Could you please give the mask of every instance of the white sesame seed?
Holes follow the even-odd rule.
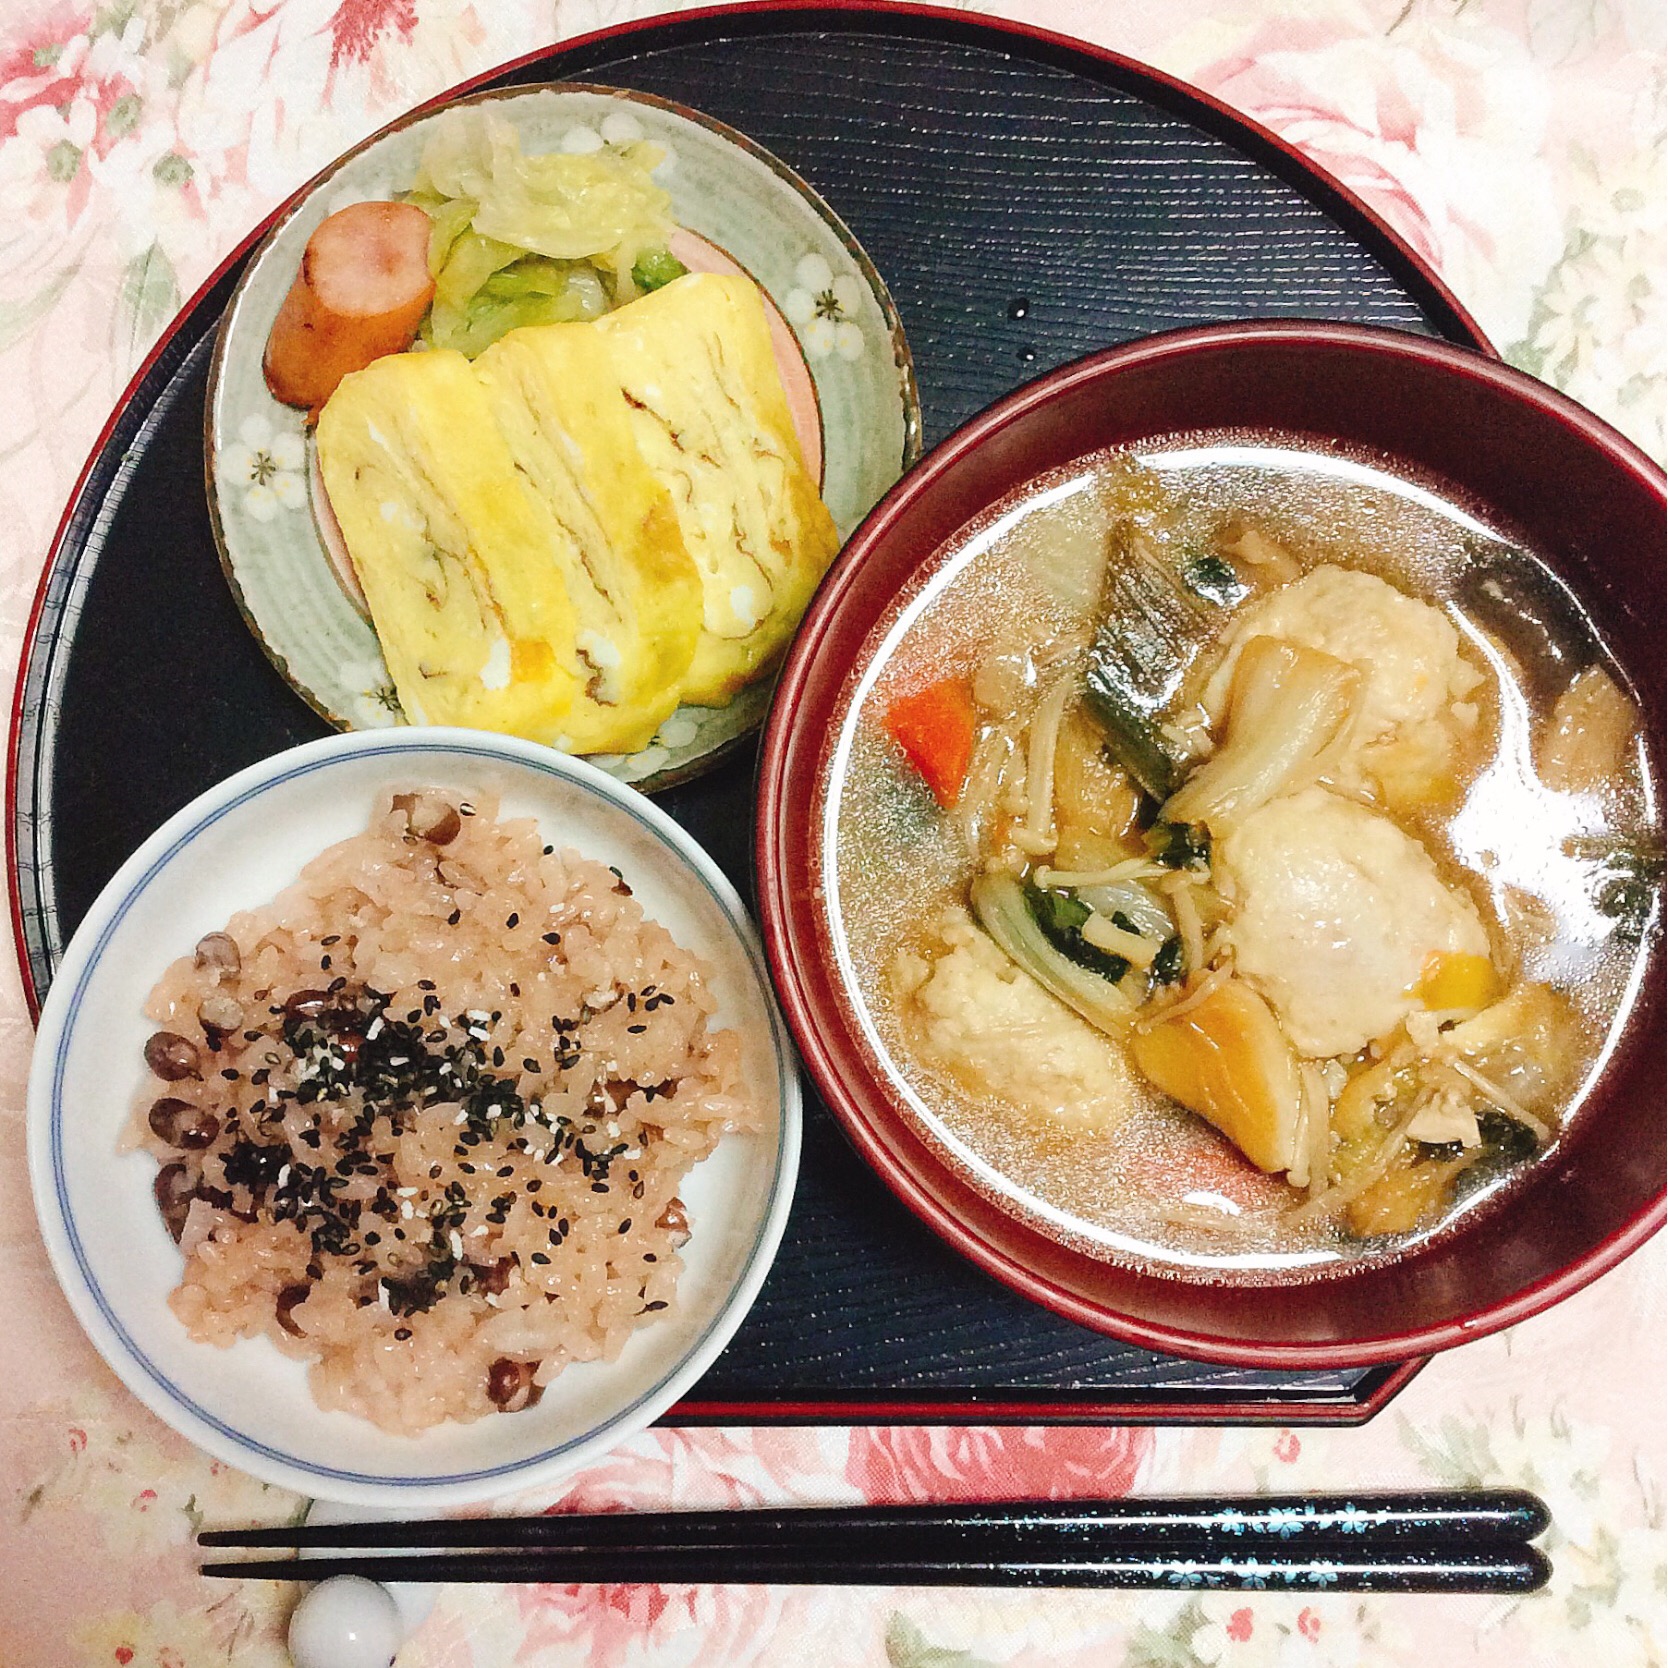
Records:
[[[367,1040],[374,1040],[380,1033],[384,1026],[384,1018],[379,1014],[367,1028],[365,1034]]]
[[[396,1189],[396,1196],[403,1199],[415,1196],[419,1191],[417,1187],[408,1186]]]
[[[276,1177],[276,1188],[282,1189],[292,1173],[292,1166],[286,1162],[281,1168]]]
[[[415,1212],[412,1204],[408,1199],[401,1204],[401,1217],[408,1220],[414,1216]]]
[[[458,1231],[454,1229],[449,1234],[449,1241],[454,1259],[461,1260],[463,1253],[463,1245],[461,1236]]]

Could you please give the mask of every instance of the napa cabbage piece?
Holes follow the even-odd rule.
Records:
[[[977,921],[995,942],[1026,974],[1090,1023],[1113,1037],[1123,1036],[1135,1011],[1135,1004],[1119,985],[1079,964],[1057,948],[1036,918],[1021,882],[1008,872],[979,875],[970,888],[970,898]]]
[[[1362,679],[1357,668],[1321,651],[1262,635],[1248,642],[1238,659],[1228,703],[1225,740],[1166,803],[1160,817],[1168,824],[1203,824],[1220,834],[1274,799],[1309,785],[1322,769],[1329,750],[1350,723],[1358,701]]]
[[[437,292],[421,334],[428,345],[456,349],[472,359],[511,330],[525,326],[588,321],[682,275],[685,269],[666,247],[673,228],[669,196],[651,177],[664,152],[646,140],[583,154],[523,154],[517,128],[487,106],[456,109],[437,123],[424,151],[411,201],[426,209],[434,223],[429,261]]]

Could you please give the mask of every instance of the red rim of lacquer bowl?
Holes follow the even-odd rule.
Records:
[[[1393,1263],[1287,1284],[1251,1286],[1177,1280],[1099,1259],[1063,1243],[984,1196],[913,1126],[860,1033],[833,954],[821,882],[824,785],[828,757],[872,627],[961,527],[1023,480],[1105,445],[1093,438],[1026,472],[1026,422],[1091,391],[1178,372],[1204,384],[1258,358],[1346,368],[1353,375],[1436,375],[1455,406],[1477,401],[1585,454],[1595,475],[1655,514],[1659,543],[1665,491],[1661,469],[1601,420],[1547,387],[1469,349],[1373,327],[1256,321],[1171,332],[1091,355],[1026,386],[979,414],[932,452],[883,499],[847,544],[807,614],[783,669],[760,760],[755,835],[758,899],[765,944],[783,1006],[812,1077],[857,1150],[908,1207],[953,1246],[1005,1284],[1073,1321],[1155,1350],[1234,1364],[1290,1369],[1370,1365],[1444,1349],[1537,1314],[1614,1266],[1663,1225],[1665,1200],[1659,1159],[1653,1186],[1567,1258],[1472,1308],[1458,1301],[1427,1323],[1346,1325],[1323,1337],[1304,1336],[1304,1309],[1405,1301],[1412,1280],[1460,1267],[1468,1244],[1480,1255],[1498,1220],[1537,1194],[1537,1210],[1556,1208],[1536,1191],[1571,1184],[1580,1131],[1625,1089],[1621,1115],[1662,1125],[1662,952],[1659,934],[1626,1035],[1571,1135],[1510,1202]],[[1644,646],[1631,653],[1608,634],[1641,699],[1650,737],[1661,734],[1662,561],[1657,557],[1640,616],[1623,624]],[[1141,1310],[1220,1304],[1230,1292],[1236,1309],[1268,1317],[1264,1335],[1251,1337]],[[938,503],[976,454],[996,461],[952,503]],[[1388,446],[1386,457],[1440,475],[1429,459]],[[1151,434],[1233,426],[1219,420],[1169,423]],[[1330,432],[1323,422],[1250,425]]]

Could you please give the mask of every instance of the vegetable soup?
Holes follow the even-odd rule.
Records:
[[[1239,1280],[1323,1273],[1352,1258],[1389,1256],[1496,1200],[1560,1138],[1624,1025],[1660,915],[1662,851],[1655,776],[1635,705],[1588,615],[1546,567],[1461,506],[1362,459],[1274,436],[1210,433],[1095,457],[1032,483],[962,533],[877,628],[833,744],[824,869],[838,956],[870,1042],[918,1124],[986,1194],[1094,1254]]]

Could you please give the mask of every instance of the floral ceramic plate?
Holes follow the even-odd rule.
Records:
[[[766,294],[781,375],[802,446],[843,539],[920,453],[920,414],[911,360],[895,307],[873,265],[829,207],[783,164],[737,132],[691,110],[643,94],[581,85],[554,85],[480,95],[518,128],[525,152],[584,151],[648,137],[667,152],[655,175],[672,197],[673,251],[692,270],[748,273]],[[405,119],[350,154],[310,184],[271,229],[249,266],[222,323],[209,390],[206,455],[209,503],[221,558],[240,608],[279,672],[316,711],[342,730],[384,727],[404,722],[374,629],[321,487],[303,414],[272,399],[261,368],[266,339],[315,226],[351,201],[392,198],[411,183],[438,111]],[[761,721],[772,693],[768,678],[744,689],[725,708],[680,707],[647,748],[630,755],[598,755],[592,761],[618,778],[650,789],[697,773]]]

